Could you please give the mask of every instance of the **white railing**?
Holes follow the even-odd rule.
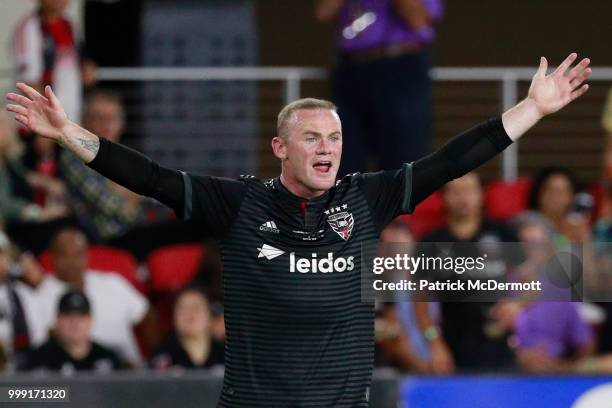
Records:
[[[148,67],[144,68],[100,68],[99,73],[99,79],[111,81],[205,81],[209,80],[226,81],[232,80],[259,81],[284,81],[284,99],[287,103],[299,98],[301,94],[301,83],[305,80],[324,80],[328,78],[328,70],[322,68],[300,67],[187,67],[183,68],[173,67]],[[499,83],[501,91],[500,110],[506,110],[518,102],[518,85],[520,81],[529,81],[537,67],[444,67],[431,69],[431,78],[436,81],[489,81]],[[514,180],[518,174],[518,144],[513,144],[510,148],[506,149],[503,155],[502,173],[504,180]],[[594,67],[590,81],[612,81],[612,67]],[[11,72],[6,69],[0,69],[0,78],[10,76]]]

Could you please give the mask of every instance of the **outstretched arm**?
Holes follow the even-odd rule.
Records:
[[[515,141],[519,138],[538,122],[543,117],[558,111],[582,95],[588,90],[589,86],[582,83],[591,75],[590,60],[585,58],[571,69],[569,69],[577,58],[577,53],[571,53],[552,74],[547,75],[548,62],[545,57],[541,57],[539,68],[533,78],[529,89],[527,98],[503,114],[502,119],[504,127],[511,140]]]
[[[577,56],[574,52],[551,74],[546,75],[548,65],[546,59],[542,57],[539,68],[534,76],[526,99],[502,114],[502,116],[466,131],[450,140],[446,145],[436,152],[413,163],[411,209],[446,183],[475,169],[489,160],[523,135],[540,120],[545,116],[556,112],[583,94],[588,90],[588,85],[582,83],[591,75],[590,60],[586,58],[570,69]]]
[[[18,83],[17,88],[23,92],[25,96],[9,93],[6,98],[15,103],[7,105],[7,110],[16,113],[15,119],[20,123],[34,132],[43,137],[51,139],[72,152],[82,160],[87,163],[91,162],[98,152],[100,143],[98,137],[69,120],[61,104],[49,86],[45,88],[43,95],[33,88],[23,83]]]
[[[60,102],[48,85],[43,95],[26,84],[18,83],[17,87],[26,96],[10,93],[6,97],[14,103],[7,105],[7,110],[14,112],[17,121],[39,135],[53,140],[77,156],[95,170],[115,182],[139,194],[155,198],[173,209],[180,215],[184,206],[184,187],[182,175],[177,171],[164,168],[145,156],[129,148],[100,138],[69,120]]]

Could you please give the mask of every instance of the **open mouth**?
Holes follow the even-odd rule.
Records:
[[[330,169],[331,169],[332,165],[331,161],[317,161],[313,166],[313,168],[317,171],[321,173],[329,173]]]

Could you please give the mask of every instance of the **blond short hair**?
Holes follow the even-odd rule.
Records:
[[[277,135],[282,138],[286,138],[288,129],[288,124],[294,112],[301,110],[312,110],[321,109],[330,110],[337,113],[337,107],[331,102],[326,100],[311,98],[303,98],[290,103],[283,108],[278,115],[277,124]]]

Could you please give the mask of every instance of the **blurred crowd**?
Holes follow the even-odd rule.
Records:
[[[78,369],[99,372],[147,367],[159,370],[210,369],[224,365],[224,332],[220,253],[215,243],[205,241],[205,232],[192,230],[166,209],[101,177],[69,153],[46,140],[17,128],[3,110],[0,116],[0,372],[54,370],[69,375]],[[612,373],[612,306],[604,302],[547,302],[529,299],[505,299],[495,302],[405,302],[377,304],[376,326],[376,366],[390,366],[404,372],[444,375],[460,372]],[[585,273],[596,290],[612,292],[612,281],[607,277],[612,263],[612,197],[612,107],[603,122],[609,139],[603,157],[601,181],[582,185],[569,168],[551,167],[514,182],[495,181],[485,186],[475,172],[451,182],[419,206],[414,215],[398,218],[382,233],[381,242],[405,243],[410,255],[424,252],[427,243],[524,243],[524,258],[504,261],[504,267],[489,273],[534,276],[542,272],[554,250],[580,242]],[[402,162],[416,160],[429,152],[431,125],[428,46],[432,43],[443,9],[442,0],[316,0],[314,14],[318,20],[338,23],[338,61],[331,83],[343,124],[346,143],[343,159],[344,172],[398,167]],[[119,143],[127,117],[120,96],[96,85],[96,64],[90,60],[65,11],[69,0],[38,0],[38,10],[23,18],[15,29],[13,53],[17,79],[39,89],[51,84],[71,117],[99,136]]]

